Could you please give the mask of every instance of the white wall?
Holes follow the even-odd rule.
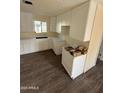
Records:
[[[102,40],[103,28],[103,8],[102,4],[98,4],[96,13],[93,27],[92,32],[91,38],[89,46],[86,60],[85,65],[84,72],[88,71],[90,69],[94,66],[96,65],[96,61],[98,56],[99,51]]]
[[[84,35],[85,33],[84,37],[84,41],[89,41],[91,37],[92,29],[94,21],[96,11],[97,5],[97,1],[99,0],[90,0],[88,12],[87,23],[86,24],[85,31]]]

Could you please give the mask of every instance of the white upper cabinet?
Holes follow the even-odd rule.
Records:
[[[71,26],[70,37],[71,37],[77,40],[83,41],[84,40],[85,30],[86,25],[87,21],[88,11],[89,6],[89,2],[87,2],[82,5],[78,7],[73,9],[72,12],[72,21]]]
[[[57,24],[56,31],[59,33],[61,33],[61,26],[70,26],[71,24],[71,11],[67,12],[61,15],[57,16]]]
[[[50,20],[50,31],[52,32],[56,32],[56,23],[57,19],[55,15],[54,17],[51,17]]]
[[[56,28],[56,32],[61,33],[61,16],[57,16],[57,21]]]
[[[97,0],[92,0],[88,1],[77,7],[67,12],[57,16],[57,22],[56,26],[57,24],[56,31],[59,33],[61,33],[61,26],[70,26],[70,28],[69,37],[70,37],[76,40],[83,41],[90,41],[91,34],[92,32],[92,28],[93,26],[95,13],[97,4]]]
[[[70,26],[71,24],[71,20],[72,12],[70,11],[68,12],[67,12],[61,15],[61,19],[62,23],[61,21],[62,24],[60,25],[65,26]]]
[[[20,25],[21,29],[21,32],[33,32],[34,30],[33,26],[34,28],[33,23],[33,17],[31,13],[29,13],[21,12],[20,15],[20,23],[21,27]]]

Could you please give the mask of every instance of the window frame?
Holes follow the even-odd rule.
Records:
[[[47,21],[35,20],[33,21],[34,25],[34,30],[36,33],[40,33],[47,32]],[[41,31],[36,31],[36,25],[35,21],[41,22],[40,23]],[[43,24],[41,23],[45,22],[46,24],[46,29],[45,27],[46,31],[43,31]]]

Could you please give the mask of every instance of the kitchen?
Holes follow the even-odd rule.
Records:
[[[23,0],[25,1],[21,1],[20,18],[20,49],[21,61],[20,63],[24,65],[26,61],[22,61],[22,60],[26,60],[25,57],[29,55],[33,55],[36,53],[44,53],[46,50],[46,53],[51,54],[52,50],[54,54],[54,58],[56,54],[56,58],[57,60],[59,56],[60,58],[61,64],[59,63],[58,65],[62,65],[65,70],[65,74],[67,72],[71,79],[73,80],[77,79],[82,75],[88,72],[91,68],[95,67],[97,63],[97,59],[99,52],[102,40],[102,9],[102,0],[82,0],[70,2],[62,0],[59,1],[57,0],[50,1],[48,0],[45,1],[41,0],[34,1],[30,0]],[[62,3],[61,6],[57,4]],[[21,76],[24,77],[22,72]],[[28,5],[26,3],[24,2],[28,2]],[[23,72],[23,68],[22,71]]]

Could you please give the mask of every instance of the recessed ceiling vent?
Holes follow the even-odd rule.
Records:
[[[29,0],[23,0],[24,3],[29,5],[33,5],[33,3]]]

